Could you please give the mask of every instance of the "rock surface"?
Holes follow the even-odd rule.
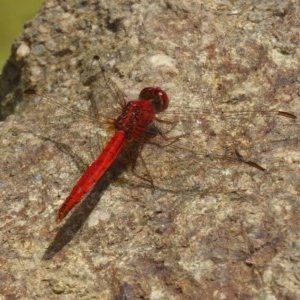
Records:
[[[89,125],[68,123],[73,115],[60,109],[66,98],[85,106],[89,93],[80,82],[85,63],[94,56],[99,56],[109,70],[113,80],[132,98],[145,86],[159,85],[166,89],[175,108],[183,111],[190,106],[205,110],[224,111],[263,111],[274,109],[297,113],[299,109],[300,13],[297,1],[171,1],[57,1],[49,0],[44,3],[37,16],[26,24],[23,33],[12,46],[12,54],[3,72],[1,80],[1,115],[7,118],[0,125],[0,160],[1,222],[0,295],[9,299],[288,299],[300,299],[300,271],[299,146],[297,121],[273,116],[262,118],[253,113],[253,120],[238,114],[241,119],[227,118],[228,126],[210,114],[213,126],[202,120],[200,138],[191,140],[191,148],[208,155],[189,161],[200,166],[196,174],[185,171],[193,166],[182,165],[185,184],[196,182],[193,189],[179,190],[180,179],[174,178],[174,190],[158,188],[154,190],[146,186],[128,183],[135,177],[129,174],[123,182],[109,178],[94,190],[61,226],[55,225],[55,214],[81,172],[82,166],[91,153],[82,153],[81,149],[88,140]],[[264,172],[243,164],[214,161],[208,157],[211,149],[220,150],[223,155],[234,145],[241,154],[268,169]],[[56,102],[47,104],[36,97],[25,96],[23,91],[33,87]]]

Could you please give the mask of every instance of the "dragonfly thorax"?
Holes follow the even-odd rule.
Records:
[[[126,138],[135,140],[139,140],[142,135],[147,133],[149,128],[155,119],[155,115],[156,111],[153,103],[147,100],[138,100],[134,101],[131,101],[127,103],[123,109],[122,113],[116,118],[115,123],[115,127],[116,131],[124,131]]]

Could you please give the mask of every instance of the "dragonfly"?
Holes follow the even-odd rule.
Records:
[[[234,143],[228,143],[229,137],[232,137],[232,133],[223,133],[224,144],[231,148],[219,153],[205,153],[200,149],[191,146],[192,140],[202,138],[198,130],[207,128],[203,116],[227,123],[234,123],[229,128],[235,127],[239,128],[244,121],[250,118],[264,119],[265,129],[261,137],[257,137],[255,141],[264,140],[270,127],[274,128],[277,122],[279,129],[283,131],[281,137],[286,135],[286,130],[297,117],[293,114],[282,110],[269,110],[237,111],[221,113],[215,112],[200,112],[197,108],[189,107],[185,113],[173,112],[172,118],[162,120],[158,115],[167,111],[171,101],[166,91],[159,87],[146,87],[142,89],[137,100],[128,101],[124,93],[118,88],[114,82],[107,77],[105,69],[100,65],[99,69],[89,70],[88,75],[84,75],[84,86],[89,86],[88,97],[91,101],[88,109],[81,113],[79,108],[66,108],[61,104],[51,98],[39,93],[32,89],[27,90],[27,94],[35,94],[48,103],[66,111],[70,110],[73,117],[77,115],[77,119],[82,117],[87,118],[101,125],[106,124],[110,130],[114,132],[98,157],[89,166],[78,180],[58,211],[56,218],[57,223],[62,222],[72,209],[80,203],[109,169],[127,146],[134,143],[138,145],[137,153],[140,163],[140,168],[144,168],[151,187],[155,189],[158,185],[157,180],[166,184],[171,183],[175,176],[188,187],[198,187],[197,179],[193,179],[193,175],[201,168],[201,159],[204,158],[246,165],[259,171],[265,172],[265,168],[253,160],[244,158]],[[115,109],[112,104],[114,100],[117,105],[117,115],[113,117],[110,109],[105,115],[102,104],[106,102],[108,107]],[[145,151],[145,157],[158,160],[155,164],[145,160],[143,156],[145,145],[153,146],[150,152]],[[239,134],[247,137],[247,131],[240,129]],[[132,164],[132,169],[136,168],[135,157]],[[99,64],[99,57],[94,57],[95,61]],[[168,172],[167,165],[172,172]],[[221,168],[216,168],[217,173]],[[174,131],[173,135],[168,135]],[[97,97],[98,101],[94,101]]]
[[[159,87],[145,87],[140,93],[139,100],[130,101],[122,104],[122,113],[115,119],[110,120],[116,132],[98,157],[88,168],[80,178],[69,195],[64,202],[58,212],[57,217],[57,222],[60,223],[74,206],[80,202],[87,193],[89,193],[94,186],[114,162],[126,144],[133,141],[139,141],[141,145],[142,145],[158,134],[163,136],[163,132],[155,125],[156,115],[166,109],[169,104],[168,94]]]

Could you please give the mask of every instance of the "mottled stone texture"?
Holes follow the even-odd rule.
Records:
[[[26,23],[23,33],[13,43],[11,56],[4,69],[1,80],[1,114],[5,119],[0,125],[0,191],[1,195],[0,292],[3,299],[267,299],[300,299],[300,240],[299,157],[298,121],[272,114],[269,110],[282,110],[298,114],[299,107],[300,17],[300,1],[140,1],[50,0],[45,2],[36,17]],[[172,131],[175,135],[191,131],[190,144],[182,143],[182,154],[178,143],[173,153],[163,148],[156,148],[156,154],[146,147],[142,157],[149,162],[149,173],[154,178],[155,189],[149,188],[149,183],[128,172],[105,178],[62,225],[55,225],[55,214],[87,162],[98,150],[89,146],[93,133],[93,144],[98,145],[97,131],[84,121],[87,116],[83,114],[72,115],[63,105],[86,108],[92,96],[101,94],[103,103],[108,104],[102,86],[93,83],[90,87],[84,86],[82,79],[94,55],[99,56],[111,77],[130,98],[135,97],[143,86],[158,85],[166,89],[171,99],[170,116],[195,116],[189,121],[184,118]],[[240,154],[246,160],[251,160],[265,168],[265,172],[238,162]],[[49,99],[23,94],[28,88],[33,88]]]

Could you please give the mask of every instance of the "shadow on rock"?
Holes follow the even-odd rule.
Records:
[[[132,143],[122,152],[119,158],[110,168],[102,178],[95,186],[92,190],[78,206],[74,210],[71,215],[67,218],[65,222],[59,229],[54,239],[48,247],[45,252],[42,258],[44,260],[49,260],[66,246],[73,238],[80,229],[87,219],[93,210],[100,200],[103,194],[111,183],[119,176],[130,166],[133,168],[138,157],[141,149],[141,144]],[[130,160],[127,158],[129,157],[128,153],[130,153]]]

